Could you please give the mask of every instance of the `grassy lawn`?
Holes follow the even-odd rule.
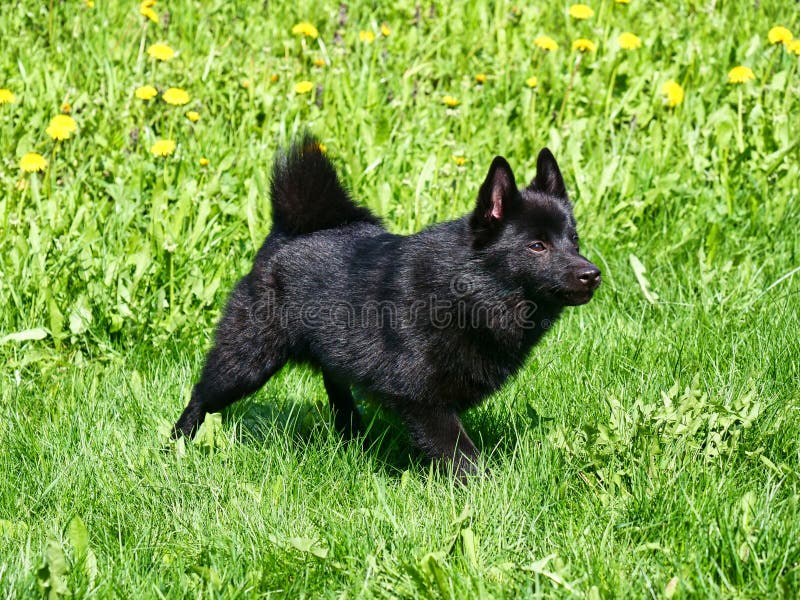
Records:
[[[129,1],[45,0],[1,3],[0,10],[0,381],[0,591],[4,597],[363,597],[796,597],[800,592],[800,150],[800,44],[771,43],[767,33],[779,24],[800,35],[800,16],[793,2],[592,0],[589,19],[570,17],[569,3],[375,3],[160,0],[153,7]],[[461,488],[427,468],[394,417],[363,398],[370,429],[365,445],[343,443],[333,430],[321,377],[305,367],[287,367],[259,393],[208,419],[195,442],[169,443],[169,429],[186,403],[228,290],[249,266],[270,225],[267,191],[273,153],[305,128],[319,136],[357,197],[384,218],[389,230],[403,234],[470,211],[492,157],[506,155],[521,182],[534,176],[537,151],[546,144],[558,159],[574,202],[584,253],[603,270],[604,284],[589,305],[567,310],[513,381],[464,419],[492,474]],[[150,56],[159,41],[176,51],[167,62]],[[641,47],[621,48],[622,32],[636,33]],[[580,37],[596,45],[583,53],[571,46]],[[737,65],[751,68],[737,84]]]

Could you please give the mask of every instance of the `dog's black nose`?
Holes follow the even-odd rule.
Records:
[[[593,289],[599,286],[600,282],[601,273],[599,269],[595,267],[591,267],[583,270],[578,273],[578,279],[587,287]]]

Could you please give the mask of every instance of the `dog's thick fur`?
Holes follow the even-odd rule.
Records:
[[[174,434],[192,436],[208,412],[218,411],[258,389],[289,360],[308,362],[320,368],[338,429],[347,436],[359,430],[360,421],[349,386],[358,386],[395,411],[406,424],[415,444],[431,459],[447,461],[460,479],[475,471],[478,452],[462,426],[458,415],[500,388],[523,364],[531,348],[559,316],[564,306],[586,303],[600,282],[600,270],[578,253],[576,226],[561,173],[552,154],[544,148],[538,158],[536,176],[529,186],[519,190],[507,160],[496,156],[478,193],[473,213],[408,236],[389,234],[373,214],[353,202],[315,139],[307,136],[276,161],[272,179],[273,228],[257,254],[253,268],[234,288],[219,324],[215,340],[190,401],[175,426]]]

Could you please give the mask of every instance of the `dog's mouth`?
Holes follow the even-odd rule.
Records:
[[[588,303],[593,297],[594,290],[582,290],[578,291],[571,291],[565,292],[563,297],[566,305],[571,306],[576,306]]]

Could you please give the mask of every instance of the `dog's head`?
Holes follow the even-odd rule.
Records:
[[[560,170],[551,152],[545,147],[538,156],[536,176],[527,187],[518,190],[511,167],[503,157],[496,157],[479,192],[476,207],[470,219],[474,247],[498,274],[507,277],[523,287],[530,298],[561,305],[578,305],[588,302],[601,282],[600,270],[579,253],[579,243],[575,219]]]

